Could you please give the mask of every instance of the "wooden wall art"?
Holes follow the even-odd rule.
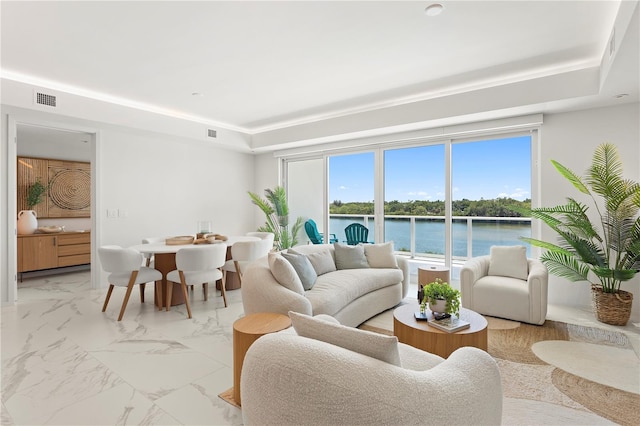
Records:
[[[32,208],[36,211],[37,218],[71,218],[90,217],[91,209],[91,172],[90,163],[61,160],[23,157],[18,157],[17,172],[17,181],[18,185],[17,196],[17,211],[28,210],[27,195],[29,188],[39,178],[42,184],[49,188],[41,203]]]

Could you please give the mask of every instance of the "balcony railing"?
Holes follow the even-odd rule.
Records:
[[[531,237],[531,219],[524,217],[486,217],[454,216],[452,220],[453,252],[452,256],[453,260],[462,261],[472,257],[489,254],[490,245],[525,245],[527,249],[527,255],[530,256],[530,249],[529,245],[519,240],[520,236]],[[385,215],[385,241],[394,241],[396,251],[408,253],[411,258],[444,258],[445,236],[445,216],[421,216]],[[370,231],[369,239],[373,240],[375,222],[374,215],[330,214],[330,232],[335,233],[340,241],[345,240],[344,229],[349,223],[356,222],[364,224]]]

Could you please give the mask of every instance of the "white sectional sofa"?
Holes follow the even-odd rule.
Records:
[[[494,359],[484,351],[471,347],[463,347],[455,351],[446,359],[397,342],[396,337],[379,335],[335,324],[321,324],[320,321],[331,322],[331,317],[302,318],[307,331],[301,330],[292,315],[293,328],[261,337],[249,349],[244,360],[241,381],[242,413],[244,425],[427,425],[500,425],[502,415],[502,389],[499,369]]]
[[[297,246],[293,249],[300,256],[310,259],[317,276],[311,289],[305,290],[301,283],[296,281],[300,275],[293,269],[287,271],[288,266],[279,258],[280,254],[272,254],[251,264],[243,274],[243,283],[241,289],[245,314],[260,312],[273,312],[286,314],[290,311],[311,315],[325,314],[334,317],[342,324],[355,327],[377,314],[395,306],[407,295],[409,283],[408,265],[405,258],[393,255],[393,243],[347,246],[339,244],[337,248],[330,244]],[[363,250],[365,254],[365,260],[361,267],[340,269],[345,266],[357,266],[353,261]]]

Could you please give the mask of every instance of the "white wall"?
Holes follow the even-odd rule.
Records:
[[[590,206],[590,199],[583,196],[568,182],[560,176],[551,163],[551,158],[568,167],[581,176],[591,163],[592,156],[596,147],[604,142],[611,142],[617,146],[624,165],[625,177],[640,181],[640,112],[639,103],[620,106],[559,114],[545,115],[541,138],[541,197],[543,206],[552,206],[564,203],[568,195]],[[590,306],[591,302],[590,288],[588,283],[572,283],[560,278],[550,276],[549,303],[574,306]],[[631,319],[635,322],[640,321],[640,273],[632,280],[623,284],[622,289],[634,293],[633,309]],[[554,233],[545,226],[542,231],[542,239],[552,241],[556,239]]]
[[[149,236],[195,234],[198,220],[211,220],[215,232],[226,234],[242,234],[255,229],[254,209],[246,192],[254,189],[255,182],[254,155],[220,148],[211,143],[197,141],[97,122],[2,105],[2,148],[0,159],[2,165],[1,184],[1,223],[0,235],[3,244],[0,267],[2,303],[10,303],[7,274],[7,251],[16,249],[8,245],[8,231],[13,232],[15,214],[7,211],[8,193],[7,162],[16,160],[7,158],[8,135],[7,130],[8,114],[27,122],[45,121],[55,123],[57,127],[71,126],[95,129],[99,137],[97,158],[99,166],[94,172],[99,173],[99,186],[96,197],[101,208],[96,215],[100,227],[94,230],[98,245],[113,244],[128,246],[139,243],[141,238]],[[124,213],[125,217],[107,218],[107,209],[117,209]]]

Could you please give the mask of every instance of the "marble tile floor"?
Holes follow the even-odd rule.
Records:
[[[2,307],[1,318],[2,405],[1,425],[91,425],[113,424],[196,425],[228,425],[243,424],[240,410],[220,399],[217,395],[233,386],[232,323],[243,315],[240,290],[227,292],[229,305],[226,309],[218,292],[210,294],[208,303],[203,301],[201,288],[191,297],[193,318],[188,320],[184,304],[160,313],[153,305],[153,288],[147,287],[145,304],[140,304],[138,291],[133,293],[122,322],[116,321],[124,292],[123,288],[116,288],[106,313],[100,312],[107,289],[91,290],[89,270],[59,275],[26,278],[19,286],[17,305]],[[597,322],[590,311],[550,306],[548,319],[601,327],[611,327]],[[636,353],[640,355],[640,328],[630,322],[626,327],[614,327],[629,336]],[[413,285],[410,294],[418,291]]]
[[[107,312],[100,312],[107,289],[91,290],[89,270],[60,275],[27,279],[19,285],[17,305],[2,308],[1,319],[2,402],[1,425],[101,425],[105,424],[204,425],[228,425],[243,424],[240,410],[220,399],[218,394],[230,388],[233,382],[232,323],[243,315],[240,290],[226,292],[229,304],[226,309],[218,292],[210,291],[209,301],[204,302],[201,288],[197,288],[191,300],[193,319],[187,318],[185,305],[173,307],[170,311],[158,311],[153,304],[153,288],[147,285],[145,303],[141,305],[138,291],[134,289],[122,322],[116,321],[124,294],[124,288],[115,288]]]

